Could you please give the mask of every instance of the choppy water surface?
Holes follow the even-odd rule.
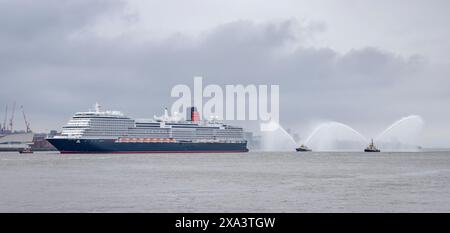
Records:
[[[450,212],[450,152],[402,153],[264,153],[252,152],[245,154],[187,154],[65,155],[54,153],[38,153],[27,155],[20,155],[16,153],[0,153],[0,212]]]

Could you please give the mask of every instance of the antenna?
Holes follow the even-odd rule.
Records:
[[[13,104],[11,116],[9,124],[9,129],[11,132],[12,134],[13,130],[13,125],[15,110],[16,102],[13,103]]]
[[[26,131],[28,133],[32,132],[30,126],[30,124],[27,120],[25,112],[23,106],[21,106],[21,108],[24,120],[25,121]]]

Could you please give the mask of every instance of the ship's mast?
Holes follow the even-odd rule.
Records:
[[[101,105],[97,102],[96,101],[95,108],[96,113],[99,113],[101,108]]]
[[[167,120],[169,117],[168,111],[167,107],[165,107],[164,112],[164,118]]]

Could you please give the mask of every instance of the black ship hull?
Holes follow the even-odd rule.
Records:
[[[365,149],[364,152],[380,152],[380,150],[374,149],[376,150],[372,149]]]
[[[311,149],[297,148],[296,147],[296,151],[299,152],[311,152],[312,150]]]
[[[50,143],[62,153],[220,153],[243,152],[248,152],[247,146],[247,142],[235,143],[203,142],[150,142],[146,143],[138,142],[118,142],[113,139],[59,139],[47,139],[49,143]]]

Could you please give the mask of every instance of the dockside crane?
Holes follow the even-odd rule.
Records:
[[[9,125],[9,129],[12,134],[13,130],[13,125],[15,110],[16,103],[14,102],[13,104],[11,117],[10,120]]]
[[[7,122],[7,116],[8,110],[8,106],[6,103],[5,111],[5,115],[2,127],[1,129],[3,133],[4,132],[7,131],[7,124],[6,126]]]
[[[30,124],[27,120],[25,112],[23,106],[21,106],[22,113],[24,120],[26,128],[26,132],[28,133],[32,132],[30,126]]]

